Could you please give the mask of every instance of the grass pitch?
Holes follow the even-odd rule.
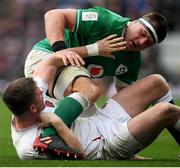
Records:
[[[0,99],[0,166],[7,167],[45,167],[100,167],[180,167],[180,162],[177,157],[179,153],[180,152],[179,147],[171,137],[167,131],[163,131],[156,141],[143,151],[138,154],[145,157],[152,158],[152,160],[140,161],[58,161],[53,160],[49,161],[43,160],[42,161],[38,160],[31,160],[25,161],[19,160],[17,156],[11,141],[10,132],[11,113],[9,111],[5,106]]]

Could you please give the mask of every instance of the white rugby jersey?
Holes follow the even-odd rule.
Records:
[[[16,129],[16,124],[14,118],[15,117],[13,117],[11,125],[11,135],[13,143],[14,146],[20,159],[28,159],[37,158],[38,156],[34,150],[33,147],[33,143],[35,139],[39,136],[42,131],[42,129],[37,128],[37,126],[36,124],[26,128],[20,129]],[[39,78],[35,78],[33,79],[37,82],[37,86],[43,91],[43,95],[44,99],[45,107],[42,112],[54,112],[55,105],[53,99],[49,98],[46,94],[48,86],[46,82],[43,80]]]

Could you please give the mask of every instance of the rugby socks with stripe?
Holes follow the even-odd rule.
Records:
[[[89,102],[85,97],[78,93],[74,93],[70,95],[59,101],[57,106],[55,110],[55,114],[62,119],[67,126],[70,126],[75,120],[83,111],[89,107]],[[45,128],[42,134],[42,138],[43,137],[49,136],[57,134],[55,128],[51,126],[46,128]]]

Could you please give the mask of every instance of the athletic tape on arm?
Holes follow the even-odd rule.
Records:
[[[97,43],[93,43],[95,44],[86,45],[87,50],[88,54],[88,56],[95,56],[99,55],[99,48]]]

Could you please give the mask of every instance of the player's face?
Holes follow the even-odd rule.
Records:
[[[35,90],[36,98],[36,108],[37,108],[39,112],[43,110],[44,108],[44,102],[42,92],[39,88],[38,86]]]
[[[132,22],[127,26],[124,37],[127,42],[127,50],[133,51],[137,51],[145,49],[153,45],[153,40],[150,34],[142,24],[137,21],[134,21]]]

